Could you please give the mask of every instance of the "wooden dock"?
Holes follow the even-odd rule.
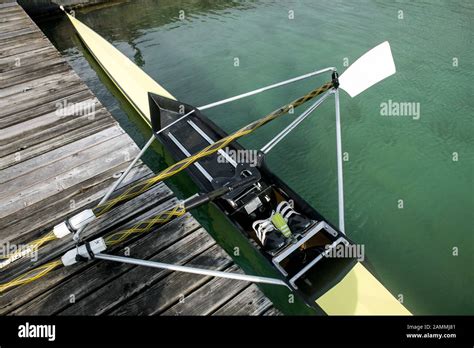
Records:
[[[96,204],[109,186],[124,170],[139,150],[135,144],[116,122],[19,5],[3,0],[0,4],[0,241],[3,249],[24,244],[49,232],[53,226],[71,215]],[[38,281],[8,291],[0,296],[0,314],[21,315],[102,315],[276,315],[281,314],[254,284],[243,282],[99,261],[92,261],[54,271]],[[191,265],[232,272],[242,272],[191,215],[187,214],[149,233],[129,241],[109,251],[115,254],[179,264]],[[90,224],[84,235],[89,239],[108,232],[125,228],[176,203],[177,199],[166,185],[162,183],[140,196],[111,211]],[[70,237],[50,243],[40,250],[37,260],[24,259],[0,270],[0,284],[33,268],[59,257],[74,246]],[[144,164],[138,163],[120,189],[153,174]],[[67,115],[58,113],[58,105],[94,105],[90,113]]]

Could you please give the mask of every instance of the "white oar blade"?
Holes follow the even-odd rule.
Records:
[[[388,41],[386,41],[367,52],[349,67],[339,78],[340,87],[348,93],[352,97],[354,97],[380,81],[392,75],[396,72],[396,68]]]

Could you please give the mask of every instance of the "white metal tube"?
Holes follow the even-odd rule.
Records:
[[[170,264],[159,262],[138,259],[99,253],[94,256],[99,259],[143,266],[154,268],[170,270],[215,277],[218,277],[246,281],[257,283],[264,283],[268,284],[288,286],[285,282],[279,279],[264,277],[242,274],[205,269],[187,266],[183,266]]]
[[[276,88],[296,82],[302,80],[327,72],[337,70],[333,67],[329,67],[324,69],[316,71],[306,74],[290,79],[274,84],[263,87],[258,89],[229,98],[199,107],[198,108],[199,110],[203,110],[215,107],[247,97],[267,91]]]
[[[336,133],[337,159],[338,181],[338,200],[339,222],[339,228],[341,232],[345,234],[344,211],[344,203],[343,180],[343,170],[342,147],[342,138],[341,125],[340,112],[339,93],[339,89],[336,89],[334,93],[335,97],[336,123]]]
[[[295,128],[309,116],[332,92],[332,89],[324,94],[314,103],[307,109],[296,119],[265,145],[261,149],[262,152],[266,154]]]

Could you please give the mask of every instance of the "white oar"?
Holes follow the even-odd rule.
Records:
[[[356,96],[377,83],[394,74],[396,70],[389,43],[386,41],[370,50],[353,63],[339,78],[339,87],[345,91],[352,97]],[[338,179],[338,199],[339,221],[339,229],[345,234],[344,211],[343,175],[341,121],[340,118],[339,97],[339,93],[337,89],[335,92],[336,114],[336,136]]]
[[[339,78],[340,87],[352,97],[356,96],[370,87],[395,73],[396,69],[389,42],[386,41],[375,47],[363,55],[348,68]]]

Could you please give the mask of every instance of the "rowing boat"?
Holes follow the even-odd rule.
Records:
[[[357,246],[342,231],[332,224],[273,173],[265,163],[265,154],[292,129],[288,129],[261,151],[253,152],[244,148],[235,141],[230,142],[226,147],[190,165],[186,170],[202,192],[212,192],[223,184],[235,183],[245,179],[249,184],[230,190],[213,202],[225,215],[230,222],[246,237],[250,244],[268,260],[269,264],[277,270],[286,285],[311,307],[320,308],[329,315],[410,315],[409,311],[386,289],[357,257],[338,257],[336,250],[343,252]],[[177,161],[185,160],[201,149],[211,146],[228,135],[202,113],[203,108],[197,108],[179,101],[114,47],[91,29],[72,16],[67,15],[85,46],[103,70],[129,102],[153,130],[159,140]],[[240,161],[230,154],[253,154],[254,161]],[[330,93],[322,96],[310,112],[314,110]],[[333,83],[338,83],[337,76],[332,69]],[[351,90],[356,94],[360,92],[356,87]],[[293,124],[293,128],[305,118]]]

